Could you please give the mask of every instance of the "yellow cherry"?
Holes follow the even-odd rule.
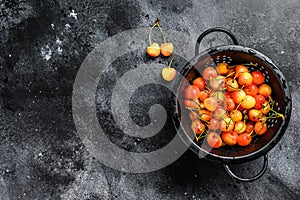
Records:
[[[159,44],[154,42],[155,43],[153,43],[149,46],[147,47],[146,52],[149,56],[154,57],[156,57],[160,55],[160,48]]]
[[[173,52],[174,51],[174,47],[172,43],[164,43],[160,45],[160,51],[162,55],[166,57],[170,56]]]
[[[164,69],[163,67],[162,74],[163,79],[167,81],[171,81],[175,78],[176,74],[176,70],[173,68],[169,67],[165,67]]]

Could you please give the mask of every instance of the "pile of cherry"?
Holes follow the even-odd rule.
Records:
[[[265,83],[265,76],[261,71],[257,70],[250,72],[247,66],[257,66],[254,64],[247,64],[230,66],[224,62],[217,65],[216,68],[208,67],[204,69],[200,77],[195,78],[190,85],[185,88],[185,98],[184,102],[185,106],[189,111],[191,121],[191,128],[195,135],[195,142],[199,142],[201,138],[205,139],[210,147],[217,148],[226,145],[232,146],[237,144],[241,146],[246,146],[250,144],[253,137],[264,134],[268,131],[267,120],[270,118],[280,118],[284,119],[283,115],[273,110],[274,102],[271,97],[272,90],[270,86]]]

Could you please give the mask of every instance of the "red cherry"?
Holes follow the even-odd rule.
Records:
[[[190,99],[195,99],[199,98],[200,94],[200,92],[199,88],[195,85],[190,85],[186,88],[185,93],[185,98]]]
[[[218,75],[217,71],[212,67],[208,67],[206,68],[205,68],[202,75],[203,75],[202,77],[206,80],[208,81],[209,80],[212,78],[216,78]]]
[[[217,148],[221,147],[222,143],[222,139],[221,139],[220,135],[214,132],[209,132],[211,133],[208,133],[207,137],[206,137],[208,145],[212,147],[213,148]]]
[[[258,71],[254,71],[251,73],[253,77],[253,83],[257,85],[259,85],[263,83],[265,79],[265,77],[262,72]]]
[[[252,140],[252,138],[248,133],[244,133],[240,135],[239,135],[237,139],[237,143],[241,146],[245,146],[249,145]]]

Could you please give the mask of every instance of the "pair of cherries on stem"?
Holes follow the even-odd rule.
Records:
[[[151,28],[149,32],[148,37],[150,45],[147,47],[146,51],[149,56],[154,57],[158,57],[160,54],[160,52],[163,56],[168,57],[173,53],[174,47],[172,43],[167,43],[163,32],[159,24],[160,19],[158,18],[157,18],[154,24]],[[162,35],[164,42],[163,44],[159,45],[158,43],[154,42],[152,43],[151,39],[151,35],[152,31],[155,27],[158,27]]]
[[[149,37],[149,41],[150,45],[147,47],[146,52],[149,56],[154,57],[158,57],[160,54],[160,52],[163,56],[168,57],[173,53],[174,49],[174,47],[172,43],[167,43],[163,32],[159,24],[160,19],[158,17],[154,25],[150,29],[148,37]],[[168,66],[168,67],[163,68],[162,72],[162,76],[164,80],[168,81],[172,81],[175,78],[176,74],[176,70],[173,68],[171,68],[171,65],[175,57],[175,55],[171,60]],[[158,27],[162,35],[164,42],[164,43],[160,45],[157,43],[156,42],[152,43],[151,38],[151,34],[152,30],[156,27]]]

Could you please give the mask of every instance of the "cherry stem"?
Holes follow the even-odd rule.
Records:
[[[163,38],[164,43],[166,43],[166,39],[161,27],[160,28],[159,22],[160,20],[161,19],[157,18],[154,24],[151,28],[149,32],[148,37],[150,45],[152,44],[151,37],[152,30],[157,26],[161,33]]]
[[[208,91],[212,91],[211,90],[209,87],[205,86],[205,87]]]
[[[248,134],[248,136],[255,137],[257,135],[256,133],[254,135],[251,134],[253,133],[253,128],[250,133]],[[252,135],[252,136],[251,135]]]
[[[233,68],[239,65],[250,66],[257,66],[257,64],[248,63],[246,64],[240,64],[228,66],[227,68]]]
[[[157,26],[156,22],[151,28],[149,32],[148,37],[150,45],[152,44],[151,37],[152,30],[156,27],[154,26]]]
[[[243,101],[241,101],[237,106],[235,110],[238,110],[239,107]]]
[[[165,36],[158,22],[157,21],[157,26],[159,29],[162,35],[164,42],[165,43],[167,43],[166,40]]]
[[[168,68],[170,68],[174,59],[175,59],[176,55],[174,56],[173,57],[170,61],[169,66],[168,64]]]
[[[206,130],[202,130],[204,131],[198,135],[200,136],[198,138],[196,134],[195,133],[196,142],[198,142],[198,140],[207,136],[207,135]],[[203,133],[206,133],[206,134],[203,135]]]
[[[279,113],[272,109],[269,110],[273,112],[278,116],[276,117],[272,117],[272,119],[273,118],[281,117],[284,121],[285,118],[283,114]],[[271,118],[271,117],[270,115],[269,119],[270,118]]]
[[[226,77],[227,78],[234,74],[236,72],[232,71],[234,72],[229,73]]]

